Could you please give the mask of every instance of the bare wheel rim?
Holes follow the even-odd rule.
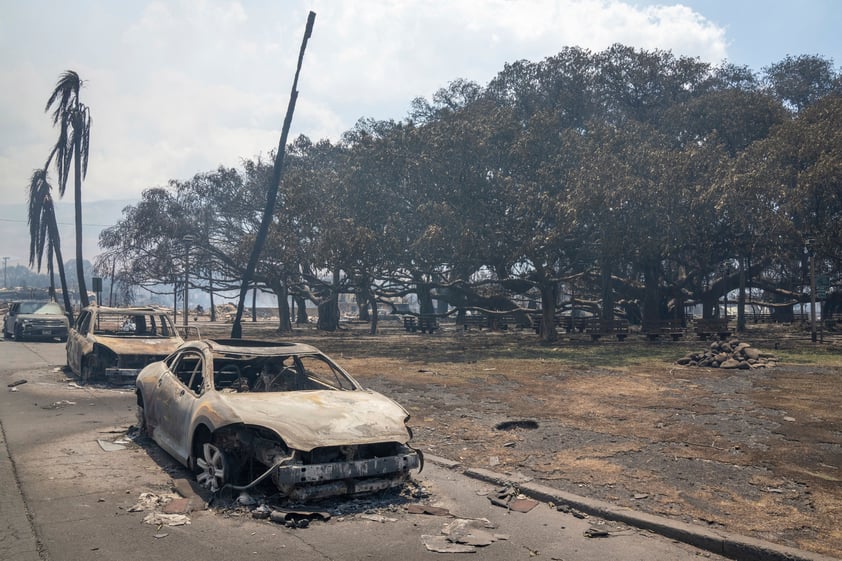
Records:
[[[203,456],[197,459],[197,465],[201,471],[197,476],[198,483],[214,492],[218,491],[226,483],[226,479],[228,468],[228,463],[224,453],[214,445],[206,442],[203,446]]]
[[[137,420],[138,434],[142,436],[148,436],[147,432],[147,426],[144,408],[138,405],[136,412]]]

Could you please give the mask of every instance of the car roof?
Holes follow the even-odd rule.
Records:
[[[188,341],[184,346],[208,347],[212,352],[222,354],[239,354],[255,356],[272,356],[284,354],[308,354],[321,353],[318,349],[310,345],[296,342],[284,342],[248,339],[223,339],[206,339],[198,341]]]
[[[97,306],[90,306],[84,309],[87,310],[96,311],[99,313],[133,314],[154,313],[166,313],[166,311],[162,308],[151,306],[117,307]]]

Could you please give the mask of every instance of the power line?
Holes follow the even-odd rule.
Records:
[[[0,222],[25,223],[27,223],[27,220],[15,219],[0,218]],[[113,224],[106,225],[102,224],[95,224],[87,223],[83,222],[83,226],[102,227],[110,227],[115,225]],[[58,225],[75,226],[75,222],[73,223],[61,222],[57,222]]]

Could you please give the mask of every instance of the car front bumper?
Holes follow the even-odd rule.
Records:
[[[400,485],[408,479],[410,470],[419,468],[422,464],[421,455],[414,451],[393,456],[352,461],[317,464],[293,464],[277,466],[273,475],[273,480],[278,488],[286,491],[289,497],[295,500],[312,500],[333,496],[373,492]]]

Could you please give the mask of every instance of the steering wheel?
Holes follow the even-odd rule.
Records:
[[[220,369],[219,374],[220,378],[229,379],[229,377],[232,381],[230,388],[238,392],[248,391],[248,384],[245,378],[243,378],[240,368],[234,364],[227,364]]]

